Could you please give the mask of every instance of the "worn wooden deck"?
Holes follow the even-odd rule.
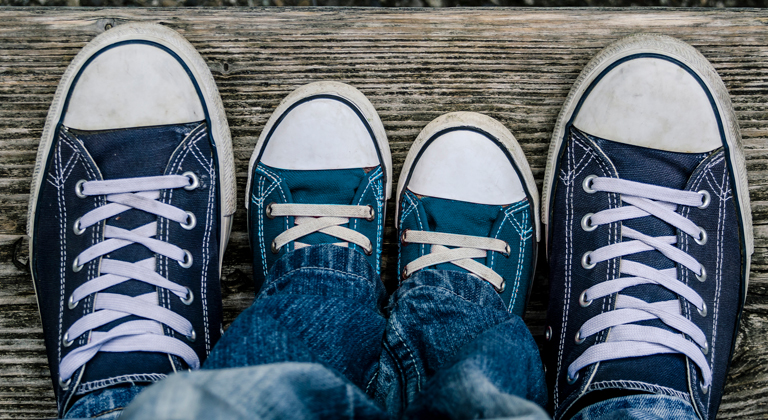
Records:
[[[768,102],[768,11],[754,10],[440,9],[22,9],[0,8],[0,419],[55,417],[55,408],[31,278],[25,270],[27,243],[25,237],[26,209],[36,149],[53,94],[65,67],[83,45],[110,26],[135,20],[159,22],[177,30],[195,45],[210,65],[221,92],[232,130],[241,206],[248,159],[264,124],[280,100],[295,87],[315,80],[340,80],[360,88],[376,106],[387,130],[395,163],[395,181],[409,146],[423,126],[442,113],[464,109],[485,113],[503,122],[518,138],[540,184],[552,129],[563,100],[583,65],[600,49],[623,35],[644,31],[673,35],[697,47],[716,66],[733,98],[746,150],[756,240],[749,296],[719,418],[768,418]],[[244,210],[236,214],[232,239],[226,254],[223,281],[227,323],[254,298]],[[546,292],[546,275],[543,261],[526,321],[539,341],[543,335]],[[395,232],[389,219],[385,260],[396,259]],[[385,264],[385,281],[395,277],[393,264]]]

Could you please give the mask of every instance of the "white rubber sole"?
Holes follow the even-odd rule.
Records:
[[[754,241],[745,162],[738,125],[727,89],[714,68],[704,56],[691,46],[681,41],[667,36],[651,34],[635,34],[622,39],[610,45],[597,54],[585,67],[578,77],[568,95],[557,120],[549,149],[542,194],[542,208],[541,219],[547,228],[552,185],[556,179],[554,172],[557,164],[558,152],[562,144],[566,126],[571,119],[576,106],[586,90],[599,74],[614,62],[625,57],[638,54],[653,53],[671,57],[689,66],[704,82],[713,95],[722,121],[740,207],[745,242],[749,257],[754,253]],[[748,287],[750,260],[748,256],[746,270]]]
[[[99,35],[90,42],[75,56],[62,77],[47,116],[33,172],[28,212],[27,233],[30,237],[30,255],[32,256],[37,195],[44,178],[45,165],[52,146],[57,125],[61,119],[65,100],[76,75],[92,56],[108,46],[122,41],[139,40],[151,41],[163,46],[177,54],[187,66],[194,76],[203,95],[211,123],[211,133],[216,142],[220,184],[221,228],[220,253],[222,257],[228,241],[231,229],[232,217],[236,209],[236,186],[231,137],[224,109],[215,82],[208,66],[192,45],[178,33],[161,25],[142,23],[130,23],[117,26]],[[221,269],[221,261],[219,261],[219,272]]]
[[[373,131],[385,170],[386,178],[386,199],[391,198],[392,180],[392,161],[389,146],[384,127],[374,107],[364,94],[354,87],[340,82],[330,81],[320,81],[301,86],[292,92],[282,100],[270,117],[260,135],[249,162],[248,173],[248,179],[246,189],[245,206],[248,210],[250,200],[248,199],[251,189],[251,184],[254,166],[264,147],[266,139],[281,116],[294,104],[306,98],[319,95],[328,95],[343,98],[355,105],[367,121]]]
[[[522,177],[522,182],[533,202],[537,243],[540,239],[539,202],[539,194],[531,171],[524,153],[514,136],[503,124],[492,118],[482,114],[471,112],[452,112],[440,116],[432,121],[421,131],[412,145],[406,157],[400,176],[398,184],[396,212],[395,219],[397,228],[399,225],[399,207],[401,195],[416,159],[429,140],[441,131],[454,128],[475,128],[484,131],[500,141],[510,154]]]

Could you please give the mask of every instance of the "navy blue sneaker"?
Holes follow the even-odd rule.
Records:
[[[253,251],[254,279],[258,292],[275,261],[287,253],[306,246],[329,243],[350,248],[364,254],[377,273],[381,275],[381,250],[384,228],[386,201],[391,196],[392,168],[390,151],[384,128],[373,106],[363,94],[351,86],[337,82],[316,82],[301,87],[287,96],[272,114],[260,136],[250,161],[246,201],[250,242]]]
[[[485,281],[496,290],[510,312],[523,316],[535,269],[538,234],[538,192],[523,152],[512,134],[500,122],[481,114],[466,112],[455,112],[438,117],[422,130],[407,155],[398,184],[397,220],[400,238],[398,268],[403,282],[419,270],[430,269],[468,272]]]
[[[663,35],[632,35],[604,49],[584,68],[565,102],[554,131],[544,182],[542,218],[546,225],[551,286],[544,357],[555,418],[570,418],[591,404],[618,397],[641,394],[682,400],[700,419],[714,419],[720,403],[746,293],[753,241],[746,172],[738,126],[726,88],[710,63],[691,46]]]
[[[235,202],[234,168],[229,130],[218,92],[208,67],[192,46],[176,32],[158,25],[125,23],[98,36],[75,57],[62,78],[49,111],[33,175],[28,223],[32,274],[41,315],[49,364],[60,416],[83,394],[114,386],[152,383],[175,371],[198,368],[221,335],[222,320],[220,285],[221,257],[228,239]]]

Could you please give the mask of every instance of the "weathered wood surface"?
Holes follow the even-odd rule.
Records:
[[[734,359],[719,418],[768,418],[768,104],[768,10],[667,10],[405,9],[22,9],[0,8],[0,418],[37,418],[56,415],[33,287],[23,265],[27,257],[26,239],[16,252],[17,242],[24,237],[28,196],[35,153],[52,95],[67,64],[83,45],[110,26],[135,20],[160,22],[179,31],[199,50],[212,69],[223,98],[233,136],[241,208],[249,155],[272,110],[287,93],[302,84],[323,79],[346,81],[362,90],[377,108],[387,130],[395,164],[395,182],[409,146],[421,128],[442,113],[459,110],[481,111],[503,122],[520,141],[540,186],[552,128],[563,100],[583,65],[600,49],[623,35],[644,31],[673,35],[697,47],[716,66],[733,98],[746,150],[756,240],[749,294]],[[236,213],[233,236],[226,254],[223,283],[227,323],[253,300],[250,255],[246,235],[245,211]],[[543,333],[546,290],[545,264],[542,259],[526,322],[540,341]],[[396,246],[390,202],[384,270],[387,282],[394,278]]]

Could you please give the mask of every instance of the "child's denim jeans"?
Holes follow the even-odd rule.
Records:
[[[138,386],[98,391],[79,400],[66,416],[70,418],[87,417],[115,418],[131,400],[123,418],[158,419],[229,419],[452,418],[459,419],[482,418],[545,419],[546,387],[538,349],[522,319],[508,313],[492,286],[471,275],[454,271],[423,270],[402,284],[386,307],[386,291],[377,275],[361,254],[339,246],[325,245],[299,249],[278,260],[252,306],[235,320],[199,371],[179,373],[148,387]],[[691,407],[684,401],[662,396],[637,395],[600,402],[581,411],[578,418],[606,418],[615,419],[696,418]]]

